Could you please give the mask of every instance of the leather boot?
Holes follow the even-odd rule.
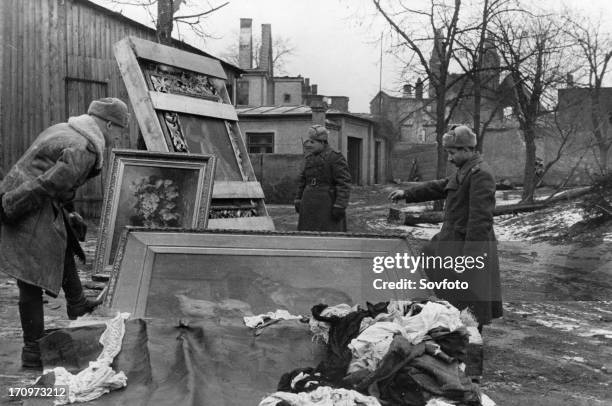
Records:
[[[40,348],[37,341],[44,336],[44,313],[42,300],[39,302],[35,301],[19,303],[19,309],[22,328],[24,345],[21,356],[23,368],[42,368]]]
[[[74,320],[83,315],[89,313],[102,303],[102,300],[91,300],[82,295],[79,299],[74,301],[70,300],[67,300],[67,315],[70,320]]]
[[[68,249],[66,253],[64,267],[64,274],[62,282],[62,288],[64,291],[67,303],[67,315],[70,320],[74,320],[78,317],[91,312],[99,305],[103,302],[100,300],[93,300],[87,299],[84,295],[82,286],[71,249]]]

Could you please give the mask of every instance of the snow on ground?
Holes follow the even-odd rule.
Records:
[[[544,302],[514,303],[505,303],[504,308],[545,327],[571,333],[581,337],[599,337],[607,339],[612,339],[612,328],[610,328],[607,315],[612,313],[612,301],[597,302],[599,307],[593,308],[594,302]]]
[[[557,238],[575,224],[583,220],[581,211],[574,203],[564,203],[533,212],[521,213],[494,217],[494,229],[498,241],[528,241]],[[401,233],[405,233],[415,238],[424,239],[429,239],[440,230],[442,224],[421,224],[415,227],[395,224],[386,224],[385,227],[394,229]],[[508,192],[500,191],[496,194],[498,206],[518,203],[521,197],[516,193],[505,196],[505,201],[503,194]],[[430,205],[416,204],[408,204],[409,212],[421,212],[431,209]],[[383,227],[384,220],[370,220],[367,224],[374,229]],[[606,237],[612,241],[612,232]]]
[[[530,241],[536,239],[546,239],[559,237],[562,232],[566,232],[569,228],[583,219],[581,211],[575,204],[564,204],[541,210],[534,212],[515,215],[496,216],[494,225],[497,238],[500,241]]]

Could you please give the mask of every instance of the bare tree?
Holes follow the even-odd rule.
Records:
[[[570,44],[556,20],[550,16],[535,15],[524,11],[494,18],[495,30],[501,55],[509,72],[513,87],[513,109],[525,143],[526,155],[523,179],[523,188],[522,201],[528,203],[532,202],[537,182],[535,171],[536,157],[536,139],[541,118],[552,112],[556,104],[556,89],[565,81],[566,73],[572,70],[570,66]]]
[[[505,71],[505,67],[500,64],[500,59],[490,31],[491,20],[511,11],[514,4],[513,0],[483,0],[480,5],[481,9],[473,16],[480,20],[472,30],[466,30],[457,38],[457,55],[456,60],[471,83],[470,90],[466,95],[471,99],[472,105],[471,112],[473,129],[477,136],[477,150],[483,152],[485,134],[495,118],[499,116],[505,101],[500,98],[498,92],[499,80],[501,72]]]
[[[612,130],[610,124],[610,118],[603,108],[602,103],[602,86],[604,79],[610,68],[609,64],[612,57],[612,37],[609,32],[604,32],[601,22],[578,17],[573,13],[569,13],[565,18],[565,32],[575,41],[577,53],[582,61],[576,73],[576,85],[588,89],[588,112],[581,112],[590,118],[590,129],[597,152],[596,158],[600,167],[601,174],[608,174],[608,169],[609,151],[612,146]]]
[[[152,22],[156,27],[158,42],[166,45],[171,44],[172,35],[175,25],[186,25],[198,36],[205,38],[209,36],[203,24],[204,19],[216,11],[229,4],[229,1],[218,4],[213,4],[209,1],[185,0],[105,0],[109,6],[122,12],[122,6],[135,6],[144,8],[148,14]],[[153,11],[157,5],[155,14]]]
[[[454,56],[457,35],[462,30],[459,26],[459,16],[461,9],[461,0],[454,0],[448,3],[432,1],[428,8],[419,9],[410,7],[399,2],[372,0],[377,11],[386,21],[397,38],[398,48],[413,55],[424,72],[429,83],[435,115],[434,113],[437,148],[437,171],[436,175],[440,178],[446,176],[446,154],[442,145],[442,138],[452,117],[452,112],[460,100],[462,88],[451,100],[447,97],[451,88],[458,84],[466,84],[461,78],[449,79],[449,67]],[[427,59],[425,52],[433,41],[432,60]],[[434,209],[441,209],[442,203],[436,202]]]
[[[290,58],[296,55],[296,48],[290,39],[282,36],[275,35],[272,40],[272,54],[273,72],[280,74],[287,74],[286,65]],[[236,39],[228,49],[219,56],[225,60],[239,67],[239,57],[238,44],[239,40],[237,35],[235,35]],[[261,38],[255,38],[253,42],[253,65],[256,69],[259,68],[260,59],[259,57],[261,49]]]

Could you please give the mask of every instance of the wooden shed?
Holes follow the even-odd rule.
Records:
[[[155,30],[86,0],[0,0],[0,172],[6,173],[40,132],[50,125],[65,121],[68,117],[85,113],[91,100],[108,96],[117,97],[129,103],[127,94],[111,46],[126,36],[133,36],[155,41]],[[77,206],[82,213],[89,217],[99,216],[103,194],[104,176],[94,179],[82,188],[77,197]],[[243,72],[237,67],[222,61],[228,80],[228,92],[233,96],[235,80]],[[134,119],[128,137],[117,147],[136,148],[138,128]],[[188,51],[211,57],[203,51],[176,40],[173,46]]]

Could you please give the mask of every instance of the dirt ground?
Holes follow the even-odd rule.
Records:
[[[575,209],[570,202],[544,212],[496,218],[496,232],[501,236],[499,245],[505,315],[484,329],[485,350],[484,373],[481,383],[482,390],[501,406],[612,405],[612,252],[611,229],[604,228],[592,233],[587,240],[562,238],[571,226],[568,219],[576,219]],[[31,382],[36,376],[36,372],[21,370],[20,363],[21,335],[17,310],[17,288],[15,282],[0,273],[0,362],[3,367],[0,371],[0,403],[20,404],[7,398],[8,388]],[[417,251],[438,226],[410,227],[387,223],[386,217],[390,207],[401,207],[387,202],[386,197],[392,186],[354,187],[348,212],[348,231],[389,234],[406,233]],[[269,209],[278,230],[296,230],[297,217],[292,206],[270,205]],[[47,300],[45,317],[47,328],[67,326],[64,301],[60,298]],[[93,224],[85,248],[89,261],[93,260],[97,233]],[[99,287],[91,282],[91,268],[86,264],[79,269],[82,279],[89,287]],[[95,289],[87,289],[86,294],[93,296],[99,292]]]

